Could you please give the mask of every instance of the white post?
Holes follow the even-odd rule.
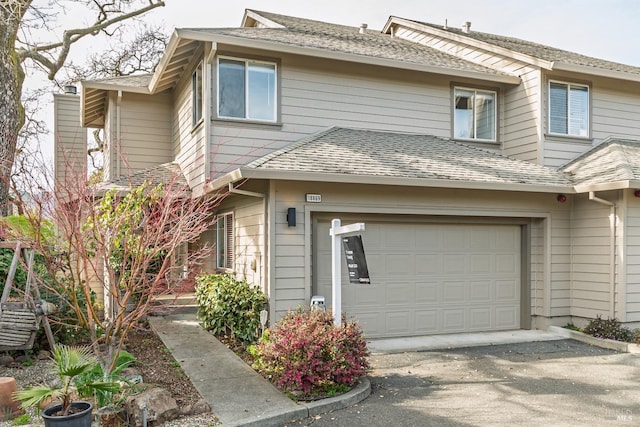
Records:
[[[341,319],[342,315],[341,304],[341,243],[342,235],[355,232],[362,231],[366,228],[364,223],[356,223],[344,226],[341,226],[341,219],[332,219],[330,233],[332,240],[332,313],[334,317],[334,326],[341,326]]]
[[[341,224],[341,219],[333,219],[331,223],[332,249],[332,311],[334,318],[334,326],[341,326],[341,261],[340,257],[341,253],[341,238],[337,231]]]

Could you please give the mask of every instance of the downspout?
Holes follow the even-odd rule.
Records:
[[[605,205],[610,207],[610,238],[609,247],[610,263],[609,267],[610,271],[610,287],[609,291],[610,295],[609,297],[610,301],[609,314],[610,319],[615,317],[615,258],[616,236],[616,204],[607,200],[597,197],[592,190],[589,194],[589,200]]]
[[[117,151],[116,175],[117,179],[121,177],[121,163],[123,159],[121,148],[121,108],[122,94],[122,90],[118,90],[117,100],[116,105],[116,141],[117,146],[116,153]]]

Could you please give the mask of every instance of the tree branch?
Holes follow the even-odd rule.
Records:
[[[94,1],[98,7],[99,13],[97,18],[93,25],[89,27],[66,30],[63,34],[63,40],[60,42],[36,46],[27,49],[21,48],[17,49],[17,54],[21,62],[28,58],[39,63],[48,70],[48,79],[53,80],[56,74],[64,64],[68,56],[72,44],[84,37],[88,35],[96,35],[101,31],[112,25],[143,14],[158,7],[163,7],[166,3],[162,0],[149,0],[149,4],[142,8],[110,18],[108,18],[110,13],[118,13],[118,10],[110,11],[106,9],[107,4],[100,4]],[[49,52],[60,48],[56,58],[52,60],[46,57],[42,52]]]

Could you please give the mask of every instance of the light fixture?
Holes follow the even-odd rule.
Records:
[[[287,209],[287,225],[290,227],[295,227],[296,225],[296,208],[292,207],[291,207]]]
[[[558,194],[557,197],[557,201],[560,203],[565,203],[567,200],[567,198],[565,194]]]

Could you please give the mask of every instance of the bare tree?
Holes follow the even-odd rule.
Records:
[[[45,72],[51,81],[67,61],[72,45],[87,36],[94,36],[102,33],[110,35],[124,22],[139,16],[165,4],[163,0],[70,0],[64,1],[12,0],[0,0],[0,215],[6,215],[8,209],[10,176],[15,157],[18,135],[25,122],[25,111],[21,99],[25,74],[25,64],[30,63]],[[48,26],[50,21],[55,19],[55,15],[65,4],[82,5],[89,11],[93,12],[95,17],[92,23],[84,27],[67,29],[63,32],[61,40],[50,42],[40,42],[30,37],[34,28]]]

